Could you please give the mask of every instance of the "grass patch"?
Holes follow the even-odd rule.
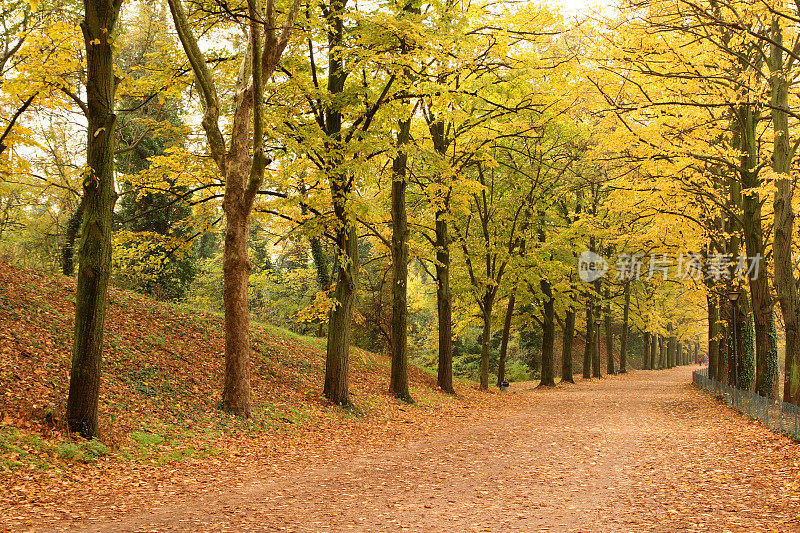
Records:
[[[90,440],[86,441],[82,441],[78,443],[68,442],[63,443],[58,446],[56,454],[59,459],[69,462],[88,463],[93,462],[99,458],[108,455],[108,448],[102,443],[96,440]]]

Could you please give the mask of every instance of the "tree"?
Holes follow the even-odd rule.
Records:
[[[116,121],[114,110],[116,84],[113,66],[112,36],[123,0],[85,0],[82,27],[86,53],[86,116],[88,123],[87,162],[83,183],[84,206],[83,229],[79,251],[79,266],[76,294],[76,312],[69,393],[67,404],[66,419],[70,430],[89,438],[96,437],[98,430],[98,408],[102,350],[108,285],[111,272],[112,216],[117,196],[114,183],[114,140]]]
[[[248,297],[248,276],[251,266],[248,256],[249,225],[254,201],[264,180],[265,170],[270,162],[265,152],[264,103],[264,85],[275,70],[288,43],[300,5],[299,0],[294,0],[281,26],[277,25],[275,0],[267,0],[262,7],[253,0],[248,0],[246,25],[247,47],[242,58],[231,104],[233,116],[227,147],[220,125],[220,113],[222,109],[215,81],[204,54],[201,50],[180,0],[168,0],[175,28],[194,75],[203,114],[202,123],[210,153],[225,182],[223,209],[226,219],[225,242],[223,254],[225,325],[225,371],[223,395],[223,406],[226,411],[241,417],[251,417],[249,312]]]

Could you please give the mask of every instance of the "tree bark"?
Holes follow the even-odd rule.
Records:
[[[251,265],[248,255],[249,225],[250,220],[249,211],[244,213],[240,206],[242,200],[244,177],[228,175],[226,179],[226,188],[224,205],[226,216],[226,228],[223,255],[223,296],[225,315],[224,327],[225,345],[225,367],[223,397],[223,409],[234,415],[247,418],[251,416],[250,359],[249,302],[248,288]],[[243,186],[237,187],[236,182]]]
[[[665,365],[665,354],[664,337],[661,335],[656,335],[658,347],[658,352],[657,369],[664,369]]]
[[[450,284],[450,247],[448,225],[446,218],[447,212],[443,210],[436,212],[435,234],[436,238],[437,313],[438,319],[438,355],[437,384],[444,391],[451,394],[455,393],[453,386],[452,360],[452,300]]]
[[[452,300],[450,282],[450,239],[448,219],[450,212],[450,194],[448,186],[440,208],[436,210],[435,230],[437,300],[438,332],[438,355],[437,384],[445,392],[454,394],[452,371]],[[435,152],[444,159],[450,144],[446,134],[447,129],[444,121],[431,116],[428,125]],[[443,174],[438,174],[437,185],[445,188],[445,178]]]
[[[750,288],[750,299],[754,323],[755,339],[756,393],[768,397],[772,389],[772,375],[768,360],[770,353],[769,317],[772,307],[767,276],[762,274],[767,272],[766,256],[764,246],[761,206],[761,201],[757,193],[742,194],[742,223],[746,252],[748,256],[747,266],[750,267],[750,258],[760,257],[759,276],[750,275],[747,280]],[[761,184],[756,169],[757,163],[757,152],[756,125],[761,115],[748,105],[740,107],[739,120],[744,133],[741,137],[743,143],[742,150],[743,155],[740,170],[743,189],[755,189]]]
[[[627,373],[627,349],[629,330],[630,293],[630,282],[629,280],[625,282],[624,291],[623,319],[621,335],[620,336],[620,373]]]
[[[351,223],[336,231],[337,247],[340,255],[336,260],[336,274],[334,294],[335,306],[330,312],[326,356],[326,369],[323,393],[332,403],[343,405],[349,405],[349,353],[350,349],[352,316],[357,290],[359,262],[357,228]],[[344,210],[343,201],[335,202],[335,210]],[[342,213],[342,218],[347,217]]]
[[[607,374],[612,376],[615,372],[615,364],[613,350],[613,339],[612,320],[610,300],[610,291],[607,285],[605,291],[605,297],[606,301],[604,321],[607,357]]]
[[[540,386],[555,386],[554,376],[555,372],[554,367],[555,316],[554,305],[554,299],[552,295],[552,290],[549,281],[542,279],[540,283],[543,295],[543,328],[542,351],[542,364]]]
[[[780,177],[776,182],[776,191],[774,201],[774,233],[773,254],[775,263],[774,288],[784,321],[785,335],[785,371],[783,400],[800,406],[800,298],[793,270],[792,245],[795,213],[793,207],[794,184],[790,178],[791,169],[794,152],[791,145],[787,109],[789,109],[788,90],[788,74],[784,65],[782,44],[783,40],[780,22],[777,16],[772,19],[772,43],[770,47],[770,76],[772,119],[774,134],[772,163],[773,169]]]
[[[84,0],[84,19],[81,25],[86,53],[87,134],[87,169],[83,182],[84,201],[83,228],[79,250],[79,266],[76,295],[76,309],[69,392],[65,420],[70,430],[90,439],[98,435],[98,407],[104,328],[107,305],[107,294],[111,268],[112,215],[117,196],[114,183],[115,91],[116,86],[111,38],[121,8],[121,0]]]
[[[393,161],[393,176],[391,197],[392,234],[391,247],[393,274],[392,293],[393,311],[391,327],[391,345],[392,355],[391,364],[390,393],[396,397],[411,402],[408,380],[408,356],[407,333],[408,312],[407,301],[407,288],[409,253],[408,244],[409,233],[406,207],[407,171],[408,156],[405,149],[410,140],[411,118],[400,121],[397,142],[399,152]]]
[[[642,370],[650,370],[651,368],[650,358],[651,348],[651,334],[646,331],[643,332],[643,336],[644,348]]]
[[[599,379],[601,376],[601,367],[600,340],[602,337],[602,333],[599,325],[594,324],[594,337],[592,345],[592,376]],[[601,306],[599,304],[595,313],[598,318],[601,314]]]
[[[565,311],[562,344],[562,360],[561,383],[574,383],[572,353],[575,328],[575,313],[574,309],[570,308]]]
[[[657,366],[658,336],[657,334],[651,334],[650,364],[650,369],[653,370],[657,369]]]
[[[707,293],[708,347],[709,368],[708,373],[709,378],[715,380],[719,379],[719,339],[720,335],[719,324],[719,314],[718,297],[712,292]]]
[[[494,294],[492,292],[484,295],[482,308],[483,320],[483,330],[480,373],[480,388],[483,390],[488,390],[489,376],[489,363],[491,343],[491,318],[494,299]]]
[[[502,334],[501,345],[498,365],[497,380],[497,386],[500,387],[505,379],[505,368],[507,355],[507,351],[515,303],[515,292],[512,291],[509,297]]]
[[[586,335],[584,351],[582,375],[584,379],[588,379],[592,377],[593,350],[594,342],[594,328],[593,305],[591,301],[587,302],[586,317]]]
[[[230,126],[230,143],[226,142],[219,125],[220,103],[213,77],[186,15],[180,0],[168,0],[176,32],[192,69],[203,113],[201,122],[211,156],[225,180],[223,207],[226,218],[226,230],[223,257],[225,324],[225,372],[223,392],[223,409],[244,418],[251,415],[250,390],[250,352],[248,282],[251,266],[248,256],[249,226],[254,200],[263,181],[267,162],[264,144],[265,133],[263,111],[264,83],[273,73],[288,42],[300,4],[295,0],[286,15],[285,25],[279,26],[274,21],[275,8],[272,0],[261,6],[254,0],[248,0],[248,42],[233,92],[233,116]]]
[[[335,305],[330,313],[327,343],[325,385],[322,392],[334,404],[349,405],[349,356],[351,339],[352,313],[355,303],[358,280],[359,262],[357,228],[348,211],[349,195],[352,189],[351,176],[342,169],[343,163],[338,154],[342,149],[342,114],[340,104],[328,106],[325,113],[325,122],[327,137],[325,144],[326,153],[335,154],[327,163],[326,172],[328,176],[337,227],[336,232]],[[345,68],[340,49],[344,40],[344,0],[331,0],[327,13],[328,31],[328,94],[339,95],[344,92],[345,83],[348,73]]]
[[[62,250],[62,274],[70,277],[74,275],[74,262],[75,242],[82,223],[83,215],[85,207],[84,197],[82,196],[77,207],[66,224],[65,241]]]

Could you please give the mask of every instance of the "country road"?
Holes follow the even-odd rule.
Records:
[[[546,390],[519,387],[505,411],[487,418],[439,428],[410,443],[369,447],[354,454],[343,448],[335,461],[309,460],[280,466],[261,477],[255,475],[242,484],[220,494],[188,495],[179,502],[162,504],[157,511],[141,511],[104,523],[93,523],[86,531],[670,531],[800,531],[800,498],[794,484],[797,478],[800,448],[713,401],[690,386],[691,370],[685,367],[661,372],[640,372]]]

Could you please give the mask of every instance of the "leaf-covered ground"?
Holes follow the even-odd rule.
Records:
[[[88,485],[98,496],[97,505],[109,497],[161,484],[183,486],[201,471],[201,482],[208,482],[209,471],[217,468],[219,480],[236,478],[235,464],[239,457],[288,456],[300,443],[331,442],[344,436],[363,439],[374,427],[395,425],[447,413],[462,415],[463,407],[492,401],[497,395],[478,394],[470,384],[456,383],[460,395],[455,399],[435,390],[435,378],[413,367],[411,389],[417,403],[411,407],[388,396],[388,358],[354,349],[350,366],[354,408],[345,410],[331,405],[319,396],[324,374],[324,342],[258,324],[253,324],[253,419],[244,423],[219,411],[223,364],[222,320],[220,315],[184,309],[125,291],[111,289],[100,399],[101,440],[95,443],[65,435],[62,422],[67,393],[74,312],[74,279],[16,268],[0,261],[0,525],[18,529],[33,520],[39,523],[72,519],[87,514],[74,504]],[[122,501],[116,510],[111,503],[103,512],[118,514],[128,505]]]
[[[258,416],[248,424],[229,419],[214,408],[221,362],[218,316],[178,314],[175,308],[114,291],[110,330],[125,340],[110,348],[104,392],[104,450],[59,434],[57,417],[64,403],[68,349],[58,336],[68,325],[70,283],[0,266],[0,326],[0,352],[3,356],[2,394],[0,530],[125,531],[509,531],[800,531],[800,447],[734,412],[690,386],[690,369],[633,373],[544,390],[521,384],[510,395],[480,394],[462,384],[455,400],[432,390],[428,376],[415,372],[416,406],[401,404],[385,395],[386,360],[359,352],[354,370],[357,409],[351,412],[328,406],[317,396],[322,354],[307,341],[256,326],[264,357],[255,363]],[[166,378],[125,377],[143,363],[159,368],[151,374]],[[143,341],[152,335],[164,337],[164,344]]]
[[[510,403],[468,411],[465,416],[409,425],[405,431],[380,429],[361,438],[294,451],[283,457],[249,458],[250,468],[241,468],[237,485],[206,483],[151,491],[147,504],[116,520],[86,520],[60,525],[67,530],[82,525],[93,531],[403,531],[796,531],[800,529],[800,498],[797,491],[798,445],[744,418],[690,387],[688,368],[662,372],[643,372],[544,391],[531,389],[510,395]],[[87,511],[108,508],[87,502],[78,507]]]

